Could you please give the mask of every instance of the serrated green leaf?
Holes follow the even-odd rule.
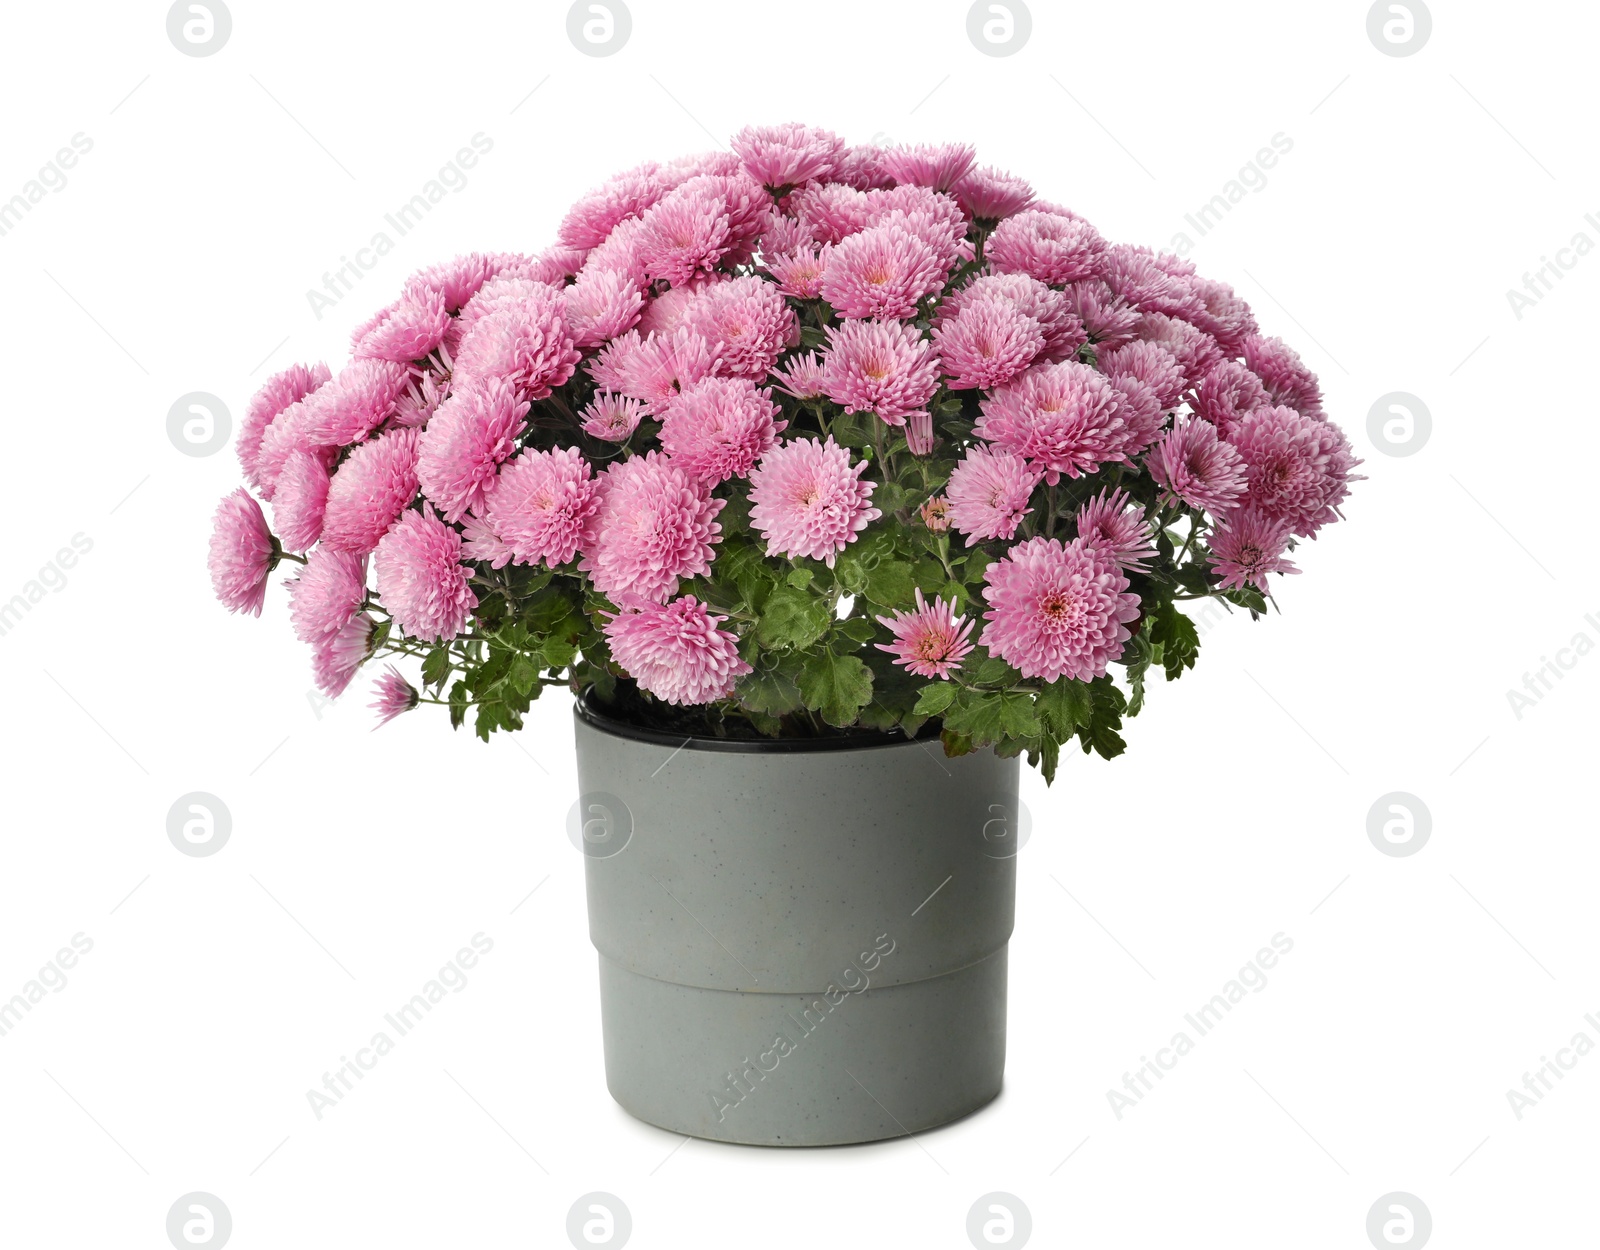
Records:
[[[772,717],[778,717],[794,711],[801,706],[800,690],[789,672],[781,666],[770,670],[752,672],[741,678],[735,688],[735,696],[744,708]]]
[[[1094,706],[1092,693],[1087,683],[1063,677],[1045,686],[1037,698],[1036,709],[1052,738],[1063,739],[1070,737],[1080,725],[1088,723],[1093,717]]]
[[[447,678],[451,668],[449,648],[442,646],[435,646],[429,652],[422,663],[421,678],[424,686],[438,688]]]
[[[836,624],[835,632],[857,643],[868,643],[878,636],[878,627],[875,622],[866,617],[851,617]]]
[[[883,607],[892,608],[904,607],[912,603],[914,590],[916,586],[915,567],[908,561],[889,559],[881,561],[867,572],[864,594],[867,599]]]
[[[811,646],[827,631],[831,623],[831,615],[826,601],[811,592],[784,583],[774,587],[766,599],[756,633],[760,646],[767,649],[786,647],[801,650]]]
[[[798,683],[805,706],[820,713],[826,722],[837,727],[845,727],[855,722],[861,709],[872,699],[873,680],[871,672],[859,657],[852,655],[840,656],[824,651],[806,658]]]

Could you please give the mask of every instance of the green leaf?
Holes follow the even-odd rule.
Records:
[[[872,674],[863,661],[854,655],[838,656],[825,651],[806,658],[798,683],[805,706],[820,713],[827,723],[836,727],[847,727],[855,722],[861,709],[872,699]]]
[[[882,560],[866,574],[865,597],[872,602],[888,608],[896,608],[911,604],[916,583],[914,566],[906,560]]]
[[[518,652],[513,660],[508,675],[508,683],[515,692],[526,696],[537,687],[539,680],[539,666],[530,655]]]
[[[460,728],[464,723],[468,706],[471,700],[471,695],[465,680],[458,680],[452,687],[449,699],[450,720],[453,728]]]
[[[422,665],[421,676],[424,686],[438,688],[446,679],[450,671],[450,652],[446,646],[436,646],[429,651]]]
[[[789,585],[799,589],[806,589],[814,579],[814,574],[811,569],[804,567],[796,567],[789,572],[787,579]]]
[[[872,446],[874,430],[872,425],[878,420],[873,414],[857,412],[848,414],[841,414],[833,418],[828,427],[829,433],[840,446],[859,449]]]
[[[1160,605],[1147,618],[1145,631],[1151,644],[1161,648],[1160,660],[1169,681],[1177,679],[1185,669],[1194,667],[1199,645],[1198,633],[1192,621],[1169,601]]]
[[[977,667],[971,679],[978,683],[991,685],[996,684],[1013,684],[1022,678],[1020,672],[1004,661],[993,656],[982,661]]]
[[[1036,707],[1050,735],[1057,739],[1070,738],[1080,725],[1087,724],[1093,717],[1094,704],[1090,687],[1084,682],[1067,678],[1060,678],[1044,687],[1038,697]]]
[[[546,639],[541,650],[545,667],[560,669],[569,665],[578,653],[578,645],[568,636],[559,636]]]
[[[866,617],[856,616],[837,623],[835,627],[835,632],[857,643],[868,643],[878,636],[878,626],[870,619]]]
[[[765,648],[789,647],[802,650],[812,645],[827,631],[831,623],[831,616],[826,601],[808,591],[798,589],[785,583],[775,586],[765,601],[756,634],[759,644]]]
[[[800,691],[790,672],[781,665],[770,670],[758,670],[740,679],[735,689],[735,696],[744,708],[773,717],[778,717],[796,710],[801,704]]]
[[[923,685],[914,709],[915,714],[929,717],[941,714],[951,705],[960,689],[953,682],[942,681]]]

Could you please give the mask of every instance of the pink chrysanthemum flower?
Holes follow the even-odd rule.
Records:
[[[758,252],[764,263],[798,252],[818,246],[799,221],[775,206],[768,211],[758,243]]]
[[[607,238],[585,256],[581,272],[615,271],[626,274],[636,285],[642,287],[649,282],[644,263],[643,254],[645,227],[642,218],[630,218],[618,225]]]
[[[709,187],[692,182],[674,190],[644,215],[639,244],[639,256],[647,276],[652,280],[678,285],[688,280],[698,271],[712,269],[729,250],[730,224],[727,206],[722,196]]]
[[[920,518],[929,530],[936,533],[946,532],[950,527],[948,500],[942,496],[932,496],[919,509]]]
[[[286,583],[289,594],[289,611],[294,632],[301,641],[315,646],[341,631],[364,606],[367,591],[366,584],[367,561],[365,556],[321,546],[313,550],[301,571]]]
[[[884,149],[880,158],[883,166],[897,182],[924,186],[937,191],[947,191],[964,177],[974,164],[976,153],[970,145],[953,143],[925,144]]]
[[[321,533],[324,510],[329,488],[329,475],[321,459],[306,452],[296,451],[288,457],[278,478],[273,499],[273,520],[283,549],[293,552],[303,552],[316,543]]]
[[[937,391],[939,383],[938,361],[931,344],[923,339],[914,327],[897,321],[852,321],[827,329],[828,347],[824,360],[823,382],[826,395],[849,412],[872,411],[889,425],[903,425],[909,414],[923,409]]]
[[[767,270],[777,282],[779,291],[784,295],[803,300],[819,298],[822,293],[822,280],[831,256],[831,245],[801,246],[792,251],[774,256],[767,264]]]
[[[946,490],[948,524],[975,541],[1011,538],[1023,517],[1029,513],[1029,499],[1040,478],[1039,472],[1021,457],[1007,450],[976,446],[969,449],[951,473]]]
[[[642,401],[647,415],[665,412],[682,388],[712,374],[716,360],[704,338],[685,326],[669,335],[656,334],[643,339],[635,332],[629,332],[605,347],[589,364],[591,374],[600,388]]]
[[[509,380],[493,378],[452,391],[420,436],[416,473],[423,493],[442,510],[445,521],[453,523],[482,503],[485,490],[494,480],[498,466],[517,450],[517,437],[526,423],[530,403],[520,399]]]
[[[530,300],[539,305],[549,302],[552,291],[559,291],[565,298],[565,289],[535,281],[515,272],[506,272],[493,276],[462,309],[449,328],[445,343],[445,349],[453,355],[459,354],[461,344],[472,329],[488,315],[506,309],[515,309]]]
[[[1149,454],[1146,464],[1153,479],[1163,487],[1169,497],[1179,500],[1191,507],[1220,515],[1234,508],[1244,494],[1246,483],[1244,462],[1236,449],[1220,440],[1216,428],[1204,420],[1183,420],[1167,433]]]
[[[1176,358],[1189,384],[1194,385],[1224,357],[1216,341],[1187,321],[1160,313],[1150,313],[1143,316],[1135,330],[1136,337],[1163,347]]]
[[[866,228],[872,216],[872,202],[864,192],[842,184],[825,184],[806,187],[789,198],[791,209],[809,237],[820,243],[836,244],[844,238]]]
[[[322,525],[322,545],[365,556],[417,495],[418,430],[397,428],[355,448],[335,473],[329,487]]]
[[[820,285],[822,295],[840,316],[851,318],[904,318],[914,316],[919,301],[941,287],[946,270],[932,248],[915,236],[894,224],[868,229],[843,239],[831,252]]]
[[[823,395],[825,383],[823,362],[814,351],[792,356],[782,367],[773,368],[771,375],[778,389],[802,401],[814,399]]]
[[[347,688],[356,673],[373,649],[375,622],[369,615],[362,613],[351,618],[341,629],[312,643],[314,681],[318,688],[330,698],[336,698]]]
[[[635,328],[643,339],[657,334],[668,338],[680,328],[686,326],[689,312],[695,307],[704,291],[711,286],[730,280],[730,275],[717,271],[709,273],[700,272],[684,283],[651,295]]]
[[[442,298],[447,312],[454,313],[462,309],[487,282],[499,274],[509,273],[544,281],[560,281],[559,264],[552,265],[547,258],[534,258],[512,253],[468,253],[447,262],[422,269],[409,278],[405,286],[405,297],[419,300],[432,291]]]
[[[1033,188],[1025,181],[991,166],[972,169],[949,189],[963,209],[980,221],[993,222],[1015,215],[1028,207],[1034,199]]]
[[[656,173],[668,189],[672,189],[694,178],[706,175],[731,175],[741,172],[741,163],[736,153],[713,150],[674,159],[661,165]]]
[[[319,363],[313,366],[296,364],[268,379],[251,400],[236,440],[236,449],[245,477],[253,487],[261,489],[263,484],[258,473],[258,463],[263,435],[270,424],[282,411],[305,397],[330,380],[331,374],[326,364]]]
[[[861,480],[868,466],[865,460],[852,465],[848,450],[835,444],[830,435],[824,443],[806,437],[781,444],[769,451],[751,474],[751,525],[766,538],[768,555],[819,558],[832,568],[838,555],[872,521],[882,514],[869,503],[877,483]]]
[[[588,526],[599,507],[598,484],[581,452],[574,447],[550,450],[526,449],[504,465],[467,527],[465,550],[469,558],[488,560],[497,569],[507,563],[530,564],[542,562],[554,568],[574,560]]]
[[[1229,357],[1243,355],[1246,338],[1259,332],[1256,320],[1247,302],[1240,298],[1229,284],[1196,276],[1188,280],[1197,301],[1197,308],[1187,316],[1191,322],[1215,339]]]
[[[692,595],[663,604],[646,603],[610,616],[603,626],[614,659],[645,691],[666,702],[682,706],[703,704],[730,696],[739,677],[753,670],[739,655],[736,636],[717,628],[727,618],[711,613]]]
[[[974,248],[965,238],[966,224],[954,200],[919,187],[904,187],[895,191],[921,192],[944,207],[944,211],[891,209],[874,215],[867,229],[894,229],[918,239],[930,249],[936,258],[941,277],[957,265],[973,258]],[[869,193],[869,197],[894,195],[893,191]]]
[[[365,357],[352,361],[332,381],[309,396],[305,401],[304,434],[311,446],[336,447],[351,445],[363,439],[394,413],[398,399],[407,387],[413,375],[407,364]]]
[[[378,715],[376,729],[417,706],[420,700],[420,694],[399,672],[393,665],[388,665],[375,681],[373,689],[375,697],[370,706]]]
[[[897,657],[894,662],[916,676],[946,679],[961,666],[961,660],[974,649],[968,639],[974,627],[973,620],[956,613],[954,600],[936,598],[931,606],[925,601],[921,588],[915,589],[915,609],[875,618],[896,638],[892,644],[876,644],[879,649]]]
[[[980,401],[981,411],[975,434],[1032,462],[1052,485],[1065,473],[1071,477],[1093,472],[1104,462],[1126,460],[1131,432],[1125,421],[1126,396],[1099,372],[1074,361],[1037,366],[1002,386]]]
[[[580,570],[589,574],[595,589],[622,606],[645,600],[661,603],[676,592],[680,579],[706,574],[722,529],[715,520],[725,501],[712,499],[688,474],[655,451],[612,464],[600,478],[600,503],[586,533]]]
[[[800,338],[796,316],[774,283],[752,276],[744,276],[703,288],[685,314],[685,325],[705,339],[717,361],[717,372],[758,381],[765,377],[781,353]]]
[[[1056,361],[1074,357],[1079,347],[1088,342],[1088,335],[1082,323],[1071,309],[1066,295],[1025,274],[984,274],[942,300],[937,312],[936,323],[943,324],[958,316],[969,303],[988,298],[1001,298],[1038,323],[1044,340],[1039,355],[1045,361]]]
[[[1241,589],[1246,585],[1253,586],[1264,594],[1269,593],[1267,578],[1269,573],[1294,574],[1300,571],[1285,555],[1291,535],[1288,523],[1272,518],[1253,508],[1244,508],[1231,515],[1209,539],[1213,573],[1220,575],[1219,589]]]
[[[1100,276],[1106,252],[1106,242],[1086,220],[1031,209],[1006,219],[995,228],[986,245],[985,255],[992,269],[1000,273],[1023,273],[1054,286]]]
[[[925,410],[919,410],[908,415],[905,432],[908,450],[915,456],[924,457],[931,455],[936,445],[931,413]]]
[[[381,539],[372,557],[378,597],[400,631],[421,641],[446,641],[461,634],[479,600],[469,585],[472,570],[464,563],[462,538],[431,513],[407,511]]]
[[[267,578],[275,562],[273,540],[261,507],[244,487],[240,487],[223,498],[216,509],[209,551],[209,566],[213,587],[218,599],[232,612],[246,612],[259,617],[264,601]]]
[[[1195,412],[1216,427],[1224,439],[1228,438],[1240,420],[1258,409],[1273,406],[1259,377],[1239,361],[1223,360],[1214,365],[1202,378],[1195,392],[1193,402]]]
[[[1076,518],[1077,534],[1087,551],[1097,552],[1123,570],[1141,570],[1156,555],[1150,524],[1142,508],[1132,502],[1125,491],[1106,488],[1080,508]]]
[[[1118,374],[1110,379],[1113,387],[1121,394],[1123,401],[1117,414],[1122,424],[1119,446],[1124,458],[1131,458],[1144,450],[1158,438],[1165,422],[1162,405],[1156,391],[1148,384],[1129,374]]]
[[[572,206],[558,228],[558,236],[562,243],[576,249],[591,249],[601,244],[621,222],[641,216],[661,199],[667,188],[651,165],[618,176],[587,193]]]
[[[406,297],[385,309],[352,346],[355,358],[367,357],[399,363],[405,363],[423,359],[443,342],[450,320],[442,295],[436,291],[423,291],[416,297]]]
[[[753,258],[773,205],[773,200],[762,185],[743,171],[737,170],[728,175],[714,174],[701,175],[685,183],[684,188],[697,188],[720,198],[728,216],[727,248],[722,259],[723,265],[740,265],[749,263]]]
[[[605,441],[619,443],[626,442],[637,428],[644,415],[644,405],[636,399],[601,392],[597,394],[580,414],[584,432]]]
[[[425,425],[446,397],[450,383],[449,374],[425,370],[420,378],[414,378],[397,401],[395,410],[390,419],[397,425],[419,428]]]
[[[600,269],[583,275],[564,291],[566,321],[574,342],[580,348],[597,346],[629,330],[639,321],[644,305],[643,295],[630,277],[621,271]]]
[[[862,191],[885,188],[893,184],[894,178],[883,162],[883,148],[870,144],[847,147],[832,176],[837,182]]]
[[[1319,420],[1325,419],[1320,389],[1315,375],[1305,366],[1297,353],[1280,339],[1248,335],[1243,344],[1245,363],[1261,380],[1268,395],[1274,404],[1292,408],[1307,417]]]
[[[572,376],[580,357],[564,321],[562,292],[539,283],[527,297],[482,317],[467,334],[456,357],[454,379],[457,389],[498,377],[510,382],[523,400],[543,399]]]
[[[660,433],[661,444],[672,462],[708,489],[730,478],[747,476],[755,464],[774,444],[787,423],[776,419],[780,410],[768,391],[741,377],[715,377],[703,379],[685,388],[671,407]]]
[[[1018,309],[1014,302],[996,294],[967,300],[956,315],[933,329],[933,339],[950,389],[991,388],[1011,379],[1029,366],[1044,346],[1044,335],[1038,322]]]
[[[1119,243],[1106,249],[1101,275],[1114,293],[1142,312],[1163,314],[1180,317],[1192,316],[1200,307],[1200,301],[1192,289],[1188,275],[1193,273],[1192,265],[1185,274],[1176,257],[1161,257],[1146,248]]]
[[[1171,411],[1181,401],[1186,385],[1185,373],[1175,356],[1161,343],[1136,340],[1129,343],[1100,351],[1097,360],[1098,368],[1114,381],[1124,377],[1132,377],[1147,385],[1154,393],[1161,411]]]
[[[1353,468],[1361,462],[1354,456],[1344,432],[1330,423],[1303,414],[1290,407],[1262,408],[1242,420],[1232,434],[1230,442],[1245,463],[1248,503],[1270,518],[1284,520],[1295,535],[1312,536],[1323,525],[1338,519],[1336,509],[1348,493]]]
[[[1015,547],[986,569],[984,596],[990,605],[981,639],[991,653],[1015,667],[1025,678],[1091,680],[1104,674],[1109,664],[1119,658],[1130,635],[1127,624],[1139,617],[1139,598],[1127,592],[1128,582],[1114,564],[1076,539],[1069,544],[1038,536]]]
[[[1141,322],[1141,314],[1112,292],[1102,279],[1094,278],[1067,285],[1064,292],[1072,311],[1084,327],[1090,340],[1099,345],[1114,346],[1130,340]]]
[[[844,141],[830,131],[794,123],[747,127],[734,137],[731,145],[750,175],[766,187],[781,188],[832,177],[845,148]]]
[[[270,424],[263,434],[257,462],[261,496],[265,500],[271,500],[284,465],[291,456],[299,452],[308,452],[330,467],[339,456],[339,449],[316,441],[309,435],[310,413],[305,400],[288,405]]]

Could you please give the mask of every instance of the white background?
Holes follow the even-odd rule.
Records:
[[[599,1189],[628,1204],[636,1247],[964,1246],[972,1201],[998,1189],[1027,1204],[1037,1245],[1364,1247],[1368,1208],[1391,1190],[1422,1199],[1441,1248],[1592,1244],[1600,1056],[1588,1056],[1518,1121],[1505,1095],[1600,1012],[1591,713],[1600,657],[1587,657],[1519,719],[1505,693],[1581,631],[1600,643],[1594,553],[1596,254],[1518,318],[1505,295],[1600,212],[1591,89],[1597,15],[1576,5],[1434,4],[1432,36],[1415,56],[1380,54],[1360,3],[1034,5],[1031,39],[1009,58],[979,54],[960,3],[634,3],[631,40],[609,58],[578,53],[559,4],[234,2],[228,44],[206,58],[175,51],[159,4],[14,5],[7,12],[0,198],[10,197],[80,131],[94,147],[0,243],[5,399],[0,601],[20,592],[76,533],[94,546],[0,643],[5,693],[0,998],[16,993],[79,931],[95,947],[0,1043],[0,1219],[18,1247],[164,1247],[167,1209],[190,1190],[223,1199],[237,1246],[560,1246],[573,1199]],[[1198,670],[1153,694],[1116,763],[1070,757],[1051,791],[1027,776],[1034,835],[1021,857],[1006,1091],[990,1108],[944,1131],[867,1147],[789,1153],[688,1141],[632,1121],[605,1094],[581,864],[562,827],[575,793],[569,706],[548,696],[521,735],[484,746],[423,709],[371,734],[365,677],[335,706],[318,708],[276,584],[263,620],[227,616],[211,597],[204,560],[211,508],[238,479],[231,443],[209,458],[182,454],[167,437],[168,407],[187,391],[219,395],[237,422],[261,380],[294,360],[343,359],[348,333],[417,267],[467,249],[541,250],[575,196],[619,168],[705,149],[748,123],[795,118],[865,141],[962,139],[1121,240],[1163,245],[1278,132],[1293,149],[1189,255],[1302,351],[1367,464],[1340,524],[1303,549],[1270,621],[1224,617],[1206,630]],[[478,931],[495,943],[470,980],[319,1122],[307,1093]],[[1295,947],[1247,1001],[1120,1121],[1106,1095],[1278,931]],[[305,297],[479,131],[494,148],[349,298],[317,320]],[[166,835],[168,808],[194,790],[225,802],[233,834],[213,857],[180,855]],[[1390,456],[1368,436],[1368,408],[1395,390],[1425,401],[1433,435],[1414,456]],[[1431,812],[1432,839],[1408,858],[1381,854],[1366,833],[1369,808],[1398,790]]]

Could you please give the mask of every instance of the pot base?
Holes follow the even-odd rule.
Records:
[[[1004,1069],[1007,953],[1005,947],[962,969],[917,981],[831,994],[764,993],[685,986],[644,976],[599,957],[607,1082],[613,1098],[630,1114],[657,1127],[707,1140],[767,1146],[819,1146],[867,1142],[902,1136],[955,1121],[992,1101],[1000,1091]]]

